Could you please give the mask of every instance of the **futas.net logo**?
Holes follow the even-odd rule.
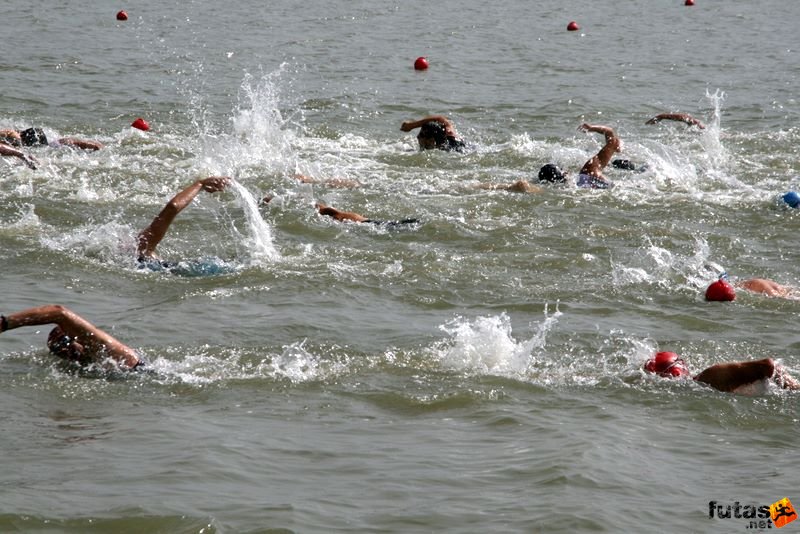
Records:
[[[752,529],[762,529],[781,528],[792,522],[799,517],[788,498],[783,498],[770,505],[763,505],[741,504],[738,500],[731,504],[725,504],[714,501],[709,501],[709,519],[737,519],[746,521],[745,528]]]

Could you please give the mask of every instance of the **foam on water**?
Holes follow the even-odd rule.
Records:
[[[47,248],[71,255],[94,259],[104,263],[130,264],[134,258],[136,249],[135,232],[131,226],[113,221],[108,223],[79,227],[68,233],[41,237],[42,243]]]

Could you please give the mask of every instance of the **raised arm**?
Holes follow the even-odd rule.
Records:
[[[36,160],[31,156],[27,155],[21,151],[3,143],[0,143],[0,155],[5,156],[16,157],[20,159],[30,168],[34,170],[36,169]]]
[[[655,124],[663,120],[669,120],[683,122],[691,126],[692,125],[696,126],[701,129],[706,128],[699,120],[686,113],[661,113],[648,120],[645,124]]]
[[[413,121],[406,121],[401,124],[401,130],[405,132],[409,132],[414,129],[419,127],[428,122],[440,122],[445,129],[447,135],[456,136],[455,128],[451,121],[442,115],[432,115]]]
[[[132,368],[139,364],[139,359],[134,350],[120,342],[64,306],[51,304],[32,308],[0,317],[0,332],[26,326],[54,324],[60,328],[62,335],[66,335],[81,346],[90,356],[105,354],[127,367]]]
[[[605,144],[596,155],[587,161],[579,173],[595,176],[599,178],[604,178],[602,171],[608,164],[611,160],[614,154],[620,150],[622,146],[621,140],[616,135],[613,129],[607,126],[584,123],[578,129],[588,132],[601,133],[605,136]]]
[[[212,193],[224,190],[230,182],[230,177],[212,176],[195,182],[183,190],[170,200],[148,227],[141,231],[138,237],[137,255],[141,258],[155,257],[155,249],[164,237],[175,218],[184,208],[190,204],[201,190]]]

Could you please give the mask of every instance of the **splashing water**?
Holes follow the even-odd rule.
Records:
[[[509,317],[504,313],[498,316],[480,317],[471,322],[458,319],[439,327],[453,338],[451,346],[441,351],[439,356],[442,364],[451,368],[489,374],[518,377],[526,373],[533,359],[533,352],[545,348],[546,334],[553,328],[561,314],[557,309],[551,316],[545,311],[545,320],[539,325],[537,333],[528,340],[521,342],[515,341],[511,334],[512,330]]]
[[[273,261],[279,258],[279,254],[274,247],[271,228],[261,216],[255,199],[251,193],[237,181],[233,180],[230,185],[231,189],[236,192],[245,215],[249,233],[249,237],[244,242],[249,252],[251,264],[262,265],[267,261]]]
[[[239,105],[233,116],[233,138],[229,140],[229,150],[237,159],[237,164],[248,163],[258,165],[262,170],[287,174],[298,165],[291,144],[293,137],[293,131],[285,128],[290,121],[282,116],[280,110],[281,95],[279,91],[281,77],[285,68],[285,63],[277,71],[264,76],[255,84],[252,75],[246,74],[240,88],[244,103]]]
[[[260,176],[266,173],[287,174],[297,167],[297,157],[292,147],[294,132],[286,127],[290,121],[283,118],[280,110],[282,96],[280,90],[285,64],[276,71],[265,75],[256,82],[251,74],[246,73],[240,87],[239,105],[231,112],[232,131],[228,132],[212,131],[208,126],[202,127],[198,122],[194,125],[198,129],[197,138],[198,165],[215,173],[220,173],[224,169],[234,168],[244,173],[249,167]],[[193,101],[192,106],[203,105]]]
[[[730,160],[730,156],[727,150],[721,143],[721,107],[726,94],[718,89],[712,94],[706,91],[706,97],[712,105],[713,113],[712,120],[706,125],[706,129],[700,139],[708,159],[708,163],[710,170],[720,170],[728,164]]]

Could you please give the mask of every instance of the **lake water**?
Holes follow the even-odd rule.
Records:
[[[724,507],[769,505],[785,497],[800,503],[798,395],[775,390],[752,398],[721,393],[691,382],[644,376],[641,365],[657,349],[679,352],[695,372],[721,361],[773,357],[800,375],[800,301],[740,293],[733,303],[706,303],[702,291],[721,272],[800,286],[797,238],[800,213],[776,201],[782,193],[800,188],[798,2],[732,0],[592,2],[348,2],[137,2],[130,6],[68,1],[41,3],[6,0],[0,22],[6,45],[0,61],[0,128],[40,126],[50,135],[98,139],[107,146],[95,153],[41,147],[29,150],[42,165],[34,172],[10,157],[0,160],[0,258],[4,314],[45,303],[64,304],[144,354],[154,372],[127,376],[66,369],[43,348],[48,327],[18,329],[0,336],[0,395],[5,419],[0,441],[0,532],[286,533],[291,532],[742,532],[768,528],[743,517],[709,517],[710,500]],[[477,184],[535,180],[540,165],[553,161],[574,173],[601,145],[603,136],[577,131],[583,121],[613,126],[625,143],[621,156],[648,167],[641,173],[607,169],[616,186],[610,192],[553,186],[535,195],[480,189]],[[166,259],[185,262],[183,275],[136,269],[135,236],[178,190],[209,174],[236,178],[227,192],[201,195],[179,215],[159,249]],[[400,132],[400,123],[430,114],[446,114],[470,145],[464,154],[418,151],[414,133]],[[380,220],[419,218],[422,223],[402,228],[338,222],[315,213],[316,200]],[[646,119],[664,111],[691,113],[708,125],[705,131],[672,122],[645,126]],[[297,182],[293,174],[358,181],[357,189]],[[223,267],[217,275],[189,272],[198,260]],[[149,133],[129,127],[138,116],[151,123]],[[428,56],[429,70],[413,70],[417,56]]]

